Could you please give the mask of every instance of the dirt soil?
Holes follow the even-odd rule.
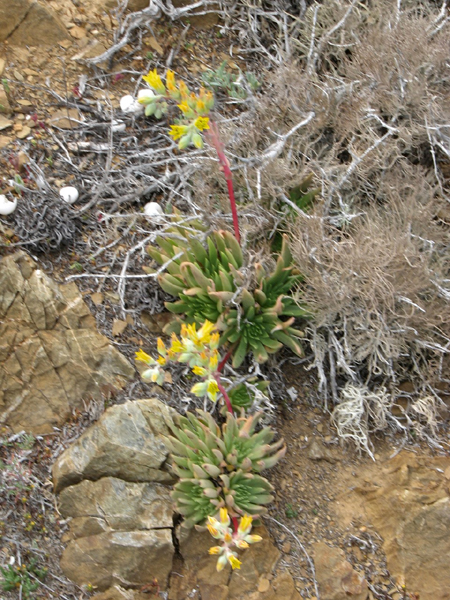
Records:
[[[144,32],[139,47],[125,46],[107,70],[89,68],[74,59],[96,39],[104,50],[112,44],[116,17],[89,9],[76,1],[52,3],[66,22],[72,23],[72,37],[50,51],[4,46],[0,50],[1,77],[6,81],[13,125],[0,133],[1,193],[11,188],[9,180],[19,173],[26,182],[28,155],[36,161],[49,183],[56,188],[73,183],[76,171],[85,172],[89,178],[95,168],[102,168],[103,163],[95,151],[80,158],[71,156],[65,143],[72,130],[50,129],[48,125],[55,114],[65,117],[70,107],[81,111],[82,88],[89,80],[91,95],[83,105],[83,110],[99,110],[97,105],[118,109],[121,96],[136,91],[140,75],[150,68],[162,68],[173,48],[172,68],[182,77],[194,77],[209,67],[217,68],[225,59],[231,71],[241,64],[232,54],[232,40],[223,38],[215,28],[203,30],[161,21],[154,23],[152,31]],[[276,500],[268,515],[283,525],[267,518],[266,524],[282,552],[281,566],[290,571],[303,598],[312,600],[314,592],[313,582],[305,554],[289,532],[294,533],[310,556],[313,542],[322,539],[342,548],[356,569],[364,573],[370,585],[371,599],[412,598],[388,573],[379,535],[363,521],[354,506],[346,502],[348,490],[372,477],[378,466],[405,444],[413,450],[419,449],[415,441],[394,437],[374,440],[376,463],[367,456],[360,456],[351,448],[341,446],[327,414],[315,405],[315,383],[313,375],[287,361],[282,369],[285,380],[284,390],[294,387],[296,399],[287,398],[278,408],[273,424],[288,444],[288,456],[268,475],[276,489]],[[2,483],[6,492],[0,499],[0,564],[13,568],[36,559],[35,569],[28,569],[31,583],[41,580],[38,590],[29,593],[32,598],[57,598],[82,600],[91,596],[93,590],[79,588],[65,579],[58,566],[67,526],[58,514],[49,471],[55,459],[103,410],[104,406],[92,405],[53,435],[31,439],[25,436],[14,436],[6,429],[0,432],[0,452]],[[76,280],[97,319],[98,329],[130,358],[138,347],[152,348],[164,322],[164,315],[159,316],[165,295],[152,290],[149,306],[132,305],[125,317],[114,280],[86,278]],[[96,206],[79,216],[86,227],[74,243],[55,252],[31,249],[42,268],[59,282],[78,273],[100,272],[110,274],[115,259],[112,251],[87,261],[87,251],[112,243],[116,259],[120,262],[129,247],[145,238],[145,233],[126,232],[125,227],[100,231]],[[155,395],[179,407],[180,392],[170,385],[164,390],[143,384],[136,373],[136,380],[116,397],[105,398],[105,404]],[[15,234],[12,217],[0,219],[0,253],[13,252],[24,241]],[[132,267],[137,274],[148,258],[141,253]],[[144,297],[148,288],[130,287],[126,293]],[[4,600],[19,599],[18,585],[15,590],[3,593]],[[141,126],[133,122],[128,124],[130,134],[142,134]],[[422,445],[419,452],[432,454],[432,450]],[[157,201],[161,196],[156,192],[151,199]]]

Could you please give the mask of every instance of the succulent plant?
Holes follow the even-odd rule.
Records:
[[[173,497],[180,513],[186,517],[185,525],[189,527],[205,520],[207,516],[216,514],[221,507],[227,506],[232,514],[261,514],[264,510],[264,505],[272,500],[270,493],[272,488],[268,481],[256,473],[273,466],[284,456],[286,449],[283,439],[271,445],[274,435],[270,427],[265,427],[256,433],[256,427],[262,414],[238,418],[229,413],[221,429],[216,423],[212,416],[204,411],[198,410],[199,418],[189,412],[186,417],[180,416],[176,426],[172,427],[173,436],[169,436],[168,441],[174,463],[173,470],[181,479],[174,487]]]
[[[268,381],[258,381],[256,377],[248,380],[248,384],[253,384],[253,388],[248,386],[244,383],[240,383],[233,388],[227,391],[233,408],[238,410],[242,409],[247,410],[251,407],[255,399],[255,395],[254,388],[263,394],[265,394],[270,384]]]
[[[268,275],[260,263],[254,266],[254,278],[258,286],[250,290],[245,288],[244,258],[238,242],[229,231],[217,231],[207,237],[205,247],[188,229],[179,227],[175,229],[176,237],[156,238],[161,250],[150,247],[147,252],[161,265],[167,265],[167,273],[161,274],[158,280],[164,291],[180,298],[176,301],[165,303],[168,310],[177,314],[184,314],[189,322],[203,323],[206,319],[216,324],[221,333],[221,343],[229,342],[233,349],[233,367],[239,367],[248,353],[252,352],[258,362],[263,362],[285,344],[300,356],[304,354],[299,340],[304,334],[293,327],[294,318],[308,316],[308,311],[301,307],[287,294],[302,277],[294,271],[291,254],[284,236],[280,254],[274,272]],[[166,329],[167,333],[180,327],[181,322],[173,323]]]
[[[270,483],[264,478],[259,475],[251,473],[246,473],[241,470],[232,472],[228,475],[224,474],[220,476],[223,484],[222,492],[225,497],[225,503],[227,508],[240,514],[256,515],[260,515],[268,511],[264,505],[268,504],[273,501],[273,496],[269,493],[274,490]]]

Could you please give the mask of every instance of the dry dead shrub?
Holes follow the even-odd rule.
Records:
[[[301,18],[293,15],[273,48],[271,68],[265,75],[263,93],[249,101],[241,113],[222,125],[231,158],[241,207],[244,239],[268,249],[264,242],[277,227],[290,228],[283,215],[289,200],[289,190],[312,172],[322,193],[312,212],[300,212],[295,224],[290,227],[292,251],[306,281],[300,295],[315,313],[307,330],[323,398],[339,406],[346,383],[367,390],[358,398],[370,398],[383,387],[391,400],[383,405],[392,408],[400,394],[398,387],[404,380],[414,383],[403,418],[421,424],[421,430],[435,436],[435,407],[421,412],[423,398],[439,400],[436,384],[442,377],[442,360],[450,350],[450,229],[448,177],[450,170],[450,72],[448,52],[450,45],[450,19],[445,5],[417,0],[328,0],[303,7]],[[205,207],[225,196],[215,165],[199,184],[198,200]],[[275,20],[282,33],[282,0],[269,0],[268,7],[281,6]],[[363,401],[365,420],[375,423],[369,401]],[[258,5],[258,23],[262,23],[265,3]],[[382,420],[383,426],[394,421]]]
[[[314,312],[314,319],[309,328],[310,338],[315,354],[316,365],[321,373],[321,388],[327,393],[330,377],[334,373],[331,390],[337,401],[336,374],[343,373],[352,380],[366,383],[383,378],[393,383],[411,377],[423,385],[430,377],[421,364],[426,353],[442,352],[446,343],[445,333],[450,319],[448,300],[442,293],[448,273],[448,235],[435,217],[439,204],[433,197],[433,189],[423,180],[413,180],[417,187],[408,182],[407,175],[392,173],[380,186],[380,193],[389,196],[389,202],[367,208],[348,224],[338,228],[323,217],[323,205],[307,218],[298,219],[292,237],[292,247],[296,261],[307,281],[301,295]],[[414,368],[414,360],[420,368],[418,373]]]

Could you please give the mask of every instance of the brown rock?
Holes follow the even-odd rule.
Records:
[[[280,558],[280,552],[274,545],[266,528],[264,526],[253,528],[252,533],[262,536],[263,540],[253,545],[241,555],[242,565],[241,570],[236,570],[232,572],[229,583],[229,596],[230,600],[237,600],[246,593],[254,592],[258,589],[259,581],[261,576],[266,576],[273,571]]]
[[[448,494],[448,481],[445,476],[450,468],[450,459],[444,458],[415,457],[406,452],[402,452],[394,459],[388,462],[383,474],[383,487],[363,495],[365,510],[372,524],[384,539],[383,547],[387,557],[389,571],[399,581],[404,581],[408,590],[420,596],[420,600],[450,600],[450,570],[447,565],[450,554],[450,502]]]
[[[104,477],[96,482],[85,480],[78,484],[64,489],[59,496],[59,509],[64,518],[73,517],[70,524],[72,532],[79,531],[76,537],[80,537],[78,523],[80,523],[83,536],[97,533],[98,527],[97,521],[105,521],[101,531],[122,531],[145,530],[156,528],[172,527],[173,523],[172,503],[168,488],[158,484],[138,483],[126,482],[120,479],[109,477]],[[89,533],[89,522],[85,519],[92,519],[95,532]]]
[[[117,585],[110,588],[104,592],[99,593],[92,596],[92,600],[149,600],[149,594],[144,592],[142,593],[138,591],[123,588]]]
[[[70,542],[63,553],[61,560],[61,568],[66,576],[79,585],[92,584],[102,591],[116,585],[127,587],[139,587],[149,583],[156,578],[161,589],[166,589],[168,576],[172,568],[173,548],[170,528],[158,530],[104,533],[92,536],[79,538]]]
[[[322,542],[314,543],[316,576],[321,598],[328,600],[366,600],[368,592],[368,587],[365,578],[354,570],[350,563],[345,558],[345,554],[341,549],[335,548],[331,548]]]
[[[110,588],[104,592],[96,594],[91,598],[94,600],[135,600],[135,592],[132,590],[127,590],[119,586],[115,586]]]
[[[73,485],[84,479],[97,480],[103,477],[118,477],[130,482],[148,482],[152,481],[170,483],[174,479],[165,466],[169,453],[164,441],[169,432],[167,424],[171,419],[170,408],[155,399],[136,401],[110,407],[96,423],[92,426],[59,457],[53,468],[54,491],[58,492],[69,485]]]
[[[134,370],[125,358],[109,344],[108,340],[93,329],[95,323],[75,284],[60,286],[47,277],[25,253],[20,252],[3,258],[0,262],[0,376],[0,423],[7,423],[14,430],[26,430],[35,434],[48,433],[70,416],[73,408],[82,406],[84,398],[96,399],[102,397],[105,386],[122,387],[127,380],[134,375]]]
[[[199,586],[201,597],[202,600],[228,600],[229,596],[228,593],[228,589],[226,585],[214,585],[207,583],[201,582]]]
[[[308,458],[316,461],[323,460],[331,463],[335,463],[337,459],[333,455],[331,451],[315,438],[313,438],[309,446],[308,451]]]
[[[27,137],[31,134],[31,130],[30,127],[26,126],[25,126],[18,132],[17,133],[17,138],[21,139],[25,139]]]
[[[0,149],[5,148],[10,142],[11,144],[12,139],[6,136],[0,135]]]
[[[35,46],[50,46],[63,39],[68,37],[67,31],[63,24],[54,12],[48,7],[35,1],[30,3],[30,7],[25,16],[20,23],[8,37],[8,42],[13,45],[24,46],[28,45]],[[14,10],[16,5],[24,0],[14,0]],[[11,3],[7,0],[6,3]]]
[[[0,113],[0,130],[6,129],[13,126],[13,122],[2,115]]]
[[[81,39],[87,37],[87,33],[85,29],[81,27],[77,26],[75,26],[70,29],[70,34],[73,38],[77,39]]]
[[[115,336],[122,334],[127,327],[128,325],[127,321],[120,320],[118,319],[114,319],[112,329],[112,335]]]
[[[16,0],[12,2],[9,0],[0,0],[0,42],[5,41],[24,19],[30,7],[30,0]]]
[[[10,105],[9,100],[4,90],[3,86],[0,86],[0,113],[9,114],[7,115],[11,114],[12,110]]]
[[[68,130],[77,128],[81,119],[81,115],[79,113],[77,109],[65,109],[61,110],[55,111],[49,120],[49,125]]]
[[[291,600],[292,597],[295,591],[295,586],[294,581],[292,577],[289,573],[282,573],[272,582],[272,586],[275,592],[277,600]]]

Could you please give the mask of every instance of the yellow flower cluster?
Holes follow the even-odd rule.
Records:
[[[195,323],[188,325],[182,324],[180,338],[173,332],[170,347],[167,349],[160,337],[157,342],[158,357],[156,360],[140,349],[136,354],[136,360],[146,363],[150,368],[142,373],[143,379],[152,381],[161,386],[164,381],[164,373],[162,368],[169,360],[174,362],[187,363],[195,375],[201,377],[203,381],[198,382],[191,388],[191,392],[198,397],[208,396],[211,401],[216,401],[219,388],[215,376],[218,367],[219,355],[218,350],[220,335],[215,329],[215,325],[209,321],[205,321],[201,328],[197,331]]]
[[[248,548],[250,544],[256,543],[262,540],[262,537],[258,535],[250,535],[253,520],[251,516],[245,515],[241,519],[238,529],[234,533],[230,525],[231,521],[226,508],[221,508],[219,520],[213,517],[208,517],[207,527],[211,535],[216,539],[222,540],[223,546],[214,546],[209,549],[209,554],[214,555],[220,555],[217,564],[217,570],[221,571],[228,562],[233,569],[240,569],[241,563],[237,557],[236,551],[232,550],[233,546],[240,549],[244,549]]]
[[[175,141],[179,140],[178,147],[183,149],[192,144],[199,148],[204,147],[201,132],[209,129],[209,114],[214,104],[214,98],[212,93],[201,88],[198,95],[190,91],[186,84],[181,80],[176,80],[174,72],[167,70],[165,86],[155,69],[142,77],[157,95],[156,96],[144,95],[138,101],[146,106],[145,111],[146,116],[154,116],[158,118],[167,113],[168,106],[166,101],[170,99],[179,102],[178,107],[182,113],[181,122],[171,126],[169,134]]]

